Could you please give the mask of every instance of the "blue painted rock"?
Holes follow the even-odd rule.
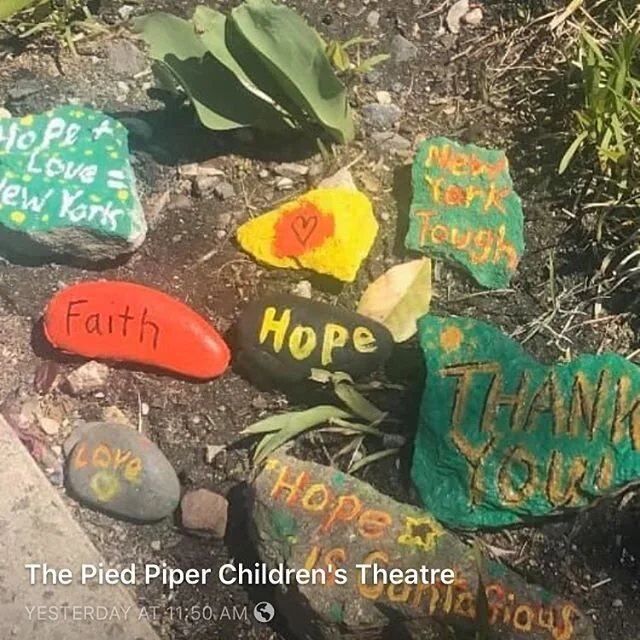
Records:
[[[14,252],[38,255],[63,254],[90,261],[110,259],[135,250],[144,240],[147,228],[143,210],[137,194],[135,179],[129,157],[127,131],[121,123],[100,112],[77,106],[66,106],[41,114],[0,120],[0,245]]]
[[[243,313],[238,324],[238,337],[243,356],[262,371],[280,380],[299,381],[309,377],[312,368],[345,372],[357,378],[369,374],[388,359],[393,350],[393,339],[388,329],[379,323],[368,318],[338,307],[285,294],[267,297],[250,304]]]
[[[528,583],[507,567],[486,557],[479,565],[474,550],[441,526],[431,514],[381,494],[365,482],[331,468],[280,454],[271,457],[251,484],[249,501],[251,533],[262,561],[272,570],[282,565],[288,570],[313,572],[313,580],[300,573],[295,588],[280,586],[276,587],[277,613],[286,617],[296,637],[332,640],[358,638],[377,640],[401,636],[416,640],[452,638],[446,628],[454,627],[457,637],[474,637],[478,626],[476,608],[480,586],[478,576],[481,571],[488,605],[488,637],[501,640],[595,640],[590,621],[570,600]]]
[[[185,304],[162,292],[134,283],[114,281],[96,281],[76,284],[63,289],[48,303],[44,316],[44,329],[46,337],[53,346],[68,353],[81,355],[93,359],[104,359],[144,364],[200,379],[213,379],[225,372],[230,360],[230,351],[221,336],[207,321]]]
[[[640,479],[640,369],[617,354],[583,355],[569,363],[545,366],[527,354],[520,345],[489,324],[467,318],[422,317],[419,322],[420,341],[428,367],[411,472],[424,506],[442,521],[458,528],[498,527],[586,507],[602,496],[609,495]]]
[[[72,435],[75,443],[67,460],[66,484],[70,494],[83,504],[113,517],[136,522],[153,522],[169,516],[178,506],[180,498],[180,484],[174,469],[161,451],[148,439],[129,427],[110,423],[88,423],[80,426]]]

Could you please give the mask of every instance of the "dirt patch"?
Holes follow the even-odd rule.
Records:
[[[145,69],[135,78],[116,66],[108,54],[127,33],[117,26],[110,37],[79,43],[80,58],[63,55],[59,62],[31,47],[0,66],[0,100],[16,115],[41,111],[66,102],[86,103],[118,117],[134,117],[152,126],[153,138],[133,137],[134,165],[152,228],[146,242],[131,260],[97,272],[61,265],[0,264],[0,351],[3,355],[0,398],[20,387],[30,391],[36,365],[50,356],[31,333],[48,299],[63,284],[98,278],[130,280],[159,288],[185,301],[226,334],[244,304],[266,292],[290,290],[303,276],[314,284],[314,297],[353,308],[367,284],[390,266],[406,259],[398,243],[407,207],[407,165],[412,155],[382,150],[372,139],[365,122],[358,140],[348,149],[339,149],[334,169],[365,153],[353,169],[356,180],[372,199],[382,228],[370,257],[355,284],[340,289],[308,274],[267,271],[239,252],[233,238],[238,224],[307,187],[303,183],[287,193],[274,188],[273,162],[298,159],[317,166],[321,158],[304,156],[305,146],[294,140],[246,142],[243,137],[202,132],[189,112],[165,111],[162,102],[150,97],[151,78]],[[510,31],[521,27],[510,3],[487,2],[484,21],[456,39],[439,33],[442,17],[428,2],[368,2],[326,0],[311,4],[297,0],[292,2],[326,37],[342,39],[371,31],[366,18],[374,8],[380,15],[375,51],[387,51],[394,35],[402,34],[418,45],[418,56],[408,64],[384,66],[353,86],[354,107],[376,101],[375,91],[388,91],[403,113],[396,132],[412,142],[436,134],[508,149],[517,189],[524,199],[527,251],[509,290],[480,294],[463,273],[441,265],[436,269],[434,311],[489,320],[525,343],[533,355],[547,362],[585,352],[612,349],[626,355],[633,350],[634,336],[625,315],[592,319],[598,292],[576,261],[577,247],[566,239],[566,223],[556,204],[529,174],[537,159],[522,149],[518,107],[495,78],[493,87],[480,49],[488,43],[506,41]],[[208,384],[198,384],[117,367],[106,391],[73,406],[68,419],[99,419],[104,408],[115,404],[160,446],[177,470],[185,489],[203,487],[230,495],[236,519],[225,544],[190,536],[172,522],[151,526],[126,525],[66,502],[112,565],[163,563],[180,568],[217,567],[246,552],[240,485],[250,476],[250,443],[234,444],[208,464],[205,460],[205,446],[235,443],[241,430],[256,419],[290,406],[308,406],[313,400],[258,390],[233,371]],[[599,640],[634,640],[640,627],[637,523],[640,516],[640,499],[633,496],[608,501],[589,512],[533,528],[522,528],[480,536],[529,579],[570,597],[592,615]],[[250,615],[245,620],[221,619],[216,624],[187,613],[207,606],[217,614],[269,598],[268,594],[223,586],[214,580],[206,586],[183,586],[171,593],[154,584],[137,588],[139,604],[161,608],[155,623],[164,639],[246,638],[291,640],[285,628],[257,624]],[[401,388],[372,392],[372,400],[392,413],[411,435],[421,392],[421,358],[416,343],[400,345],[382,380]],[[211,158],[235,188],[236,195],[228,199],[192,199],[177,166]],[[414,503],[406,474],[410,451],[399,462],[382,462],[359,474],[386,494]],[[188,15],[194,3],[154,0],[143,7]],[[321,442],[310,439],[295,446],[299,455],[326,463]],[[115,22],[119,3],[103,3],[105,21]],[[142,403],[149,405],[148,415],[142,416]]]

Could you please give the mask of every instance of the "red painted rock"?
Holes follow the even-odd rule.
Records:
[[[44,329],[46,337],[53,346],[66,352],[87,357],[145,364],[199,379],[210,379],[221,375],[229,365],[230,355],[228,347],[216,330],[203,318],[185,304],[160,291],[129,282],[98,281],[75,284],[59,292],[48,304],[44,316]]]

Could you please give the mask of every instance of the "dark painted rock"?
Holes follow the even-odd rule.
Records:
[[[568,510],[587,507],[597,498],[617,491],[640,478],[640,376],[638,367],[616,354],[584,355],[567,364],[548,366],[538,362],[492,325],[467,318],[443,318],[425,315],[419,322],[420,341],[426,359],[427,375],[411,473],[423,503],[438,519],[458,528],[496,527]]]
[[[0,244],[11,251],[36,255],[63,254],[91,261],[111,259],[134,250],[143,242],[147,228],[142,207],[137,194],[135,178],[129,159],[127,131],[122,124],[104,114],[85,107],[66,106],[41,114],[0,120]]]
[[[520,576],[503,565],[486,558],[479,568],[474,550],[443,529],[429,513],[395,501],[373,489],[370,485],[330,468],[279,454],[270,459],[252,484],[250,494],[251,532],[261,558],[271,569],[283,564],[287,569],[316,571],[313,582],[300,573],[292,586],[277,588],[277,612],[285,616],[298,637],[306,639],[365,638],[369,640],[396,637],[426,638],[441,639],[451,637],[445,626],[461,632],[476,630],[476,606],[480,569],[488,602],[489,637],[501,640],[594,640],[590,622],[571,601],[525,582]]]
[[[238,336],[243,355],[260,370],[280,380],[299,381],[308,377],[312,368],[345,372],[357,378],[370,373],[390,357],[393,346],[393,339],[386,327],[366,317],[340,308],[294,296],[285,294],[267,297],[250,304],[243,313],[238,324]]]
[[[457,262],[463,265],[481,285],[491,288],[507,287],[524,251],[522,202],[513,189],[507,157],[502,151],[485,149],[472,145],[464,146],[443,137],[425,140],[420,146],[414,161],[412,174],[413,190],[409,229],[405,241],[407,247],[435,257]]]
[[[216,330],[190,307],[162,292],[133,283],[109,281],[78,283],[63,289],[48,303],[44,316],[44,329],[46,337],[53,346],[66,352],[87,357],[144,364],[200,379],[210,379],[220,375],[226,370],[230,359],[229,349]]]
[[[88,423],[81,426],[74,438],[77,440],[68,458],[66,480],[69,491],[78,501],[91,508],[105,513],[113,517],[138,522],[153,522],[169,516],[178,506],[180,499],[180,483],[172,466],[156,445],[133,429],[122,425],[107,423]]]

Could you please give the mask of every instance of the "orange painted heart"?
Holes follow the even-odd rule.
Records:
[[[282,215],[275,225],[275,235],[273,245],[273,252],[276,257],[296,257],[321,246],[324,242],[334,234],[335,222],[332,215],[322,213],[313,203],[305,202]]]
[[[187,305],[160,291],[129,282],[99,281],[81,283],[65,288],[51,299],[44,312],[44,332],[50,343],[62,351],[87,357],[144,364],[200,379],[210,379],[221,375],[226,369],[230,360],[229,348],[215,329],[203,318]]]

